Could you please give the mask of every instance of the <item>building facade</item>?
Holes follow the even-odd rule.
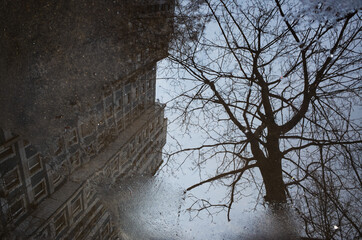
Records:
[[[97,194],[97,188],[103,184],[110,184],[135,174],[154,174],[162,163],[162,149],[166,141],[167,119],[164,118],[164,105],[157,102],[155,98],[156,62],[167,56],[167,43],[162,43],[156,48],[140,47],[142,41],[149,43],[155,39],[149,35],[152,31],[140,35],[128,45],[136,49],[125,57],[126,74],[99,90],[100,95],[90,107],[80,114],[74,124],[65,125],[63,133],[54,139],[46,152],[39,152],[29,139],[5,129],[0,129],[0,239],[122,239],[122,229],[118,229],[111,214]],[[150,1],[149,6],[138,4],[140,13],[143,19],[157,15],[161,20],[164,12],[169,13],[173,10],[173,1]],[[166,32],[152,30],[160,35]],[[171,31],[167,27],[165,31]]]

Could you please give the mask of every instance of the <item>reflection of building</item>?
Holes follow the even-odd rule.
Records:
[[[79,126],[72,129],[65,133],[54,147],[54,153],[52,161],[38,153],[30,143],[5,131],[2,137],[1,166],[3,184],[1,200],[1,218],[3,226],[11,222],[18,226],[17,231],[27,235],[38,234],[46,234],[45,236],[54,238],[62,234],[71,234],[71,236],[87,236],[101,234],[106,235],[111,233],[112,228],[108,223],[109,217],[96,197],[89,182],[96,181],[100,175],[112,179],[134,173],[154,173],[162,162],[161,153],[166,137],[166,122],[163,116],[163,105],[151,102],[144,107],[144,101],[140,101],[117,118],[117,111],[112,111],[108,119],[106,110],[96,111],[104,116],[96,124],[88,125],[88,122],[80,122]],[[136,87],[132,86],[128,89],[132,92],[130,104],[123,100],[123,108],[128,109],[136,96]],[[113,92],[111,104],[113,109],[123,109],[115,103],[119,89]],[[150,90],[154,92],[154,74],[149,80]],[[52,169],[48,163],[53,161],[60,164],[58,169]],[[147,100],[147,92],[140,91],[139,99]],[[102,227],[102,233],[97,232],[95,226]],[[121,98],[125,99],[129,97],[128,94],[122,94]],[[102,104],[107,103],[107,98],[102,98]],[[128,83],[121,88],[126,90]]]
[[[127,74],[117,81],[113,82],[102,89],[102,96],[78,121],[74,126],[66,126],[63,133],[50,148],[52,153],[40,154],[30,142],[6,130],[0,130],[0,239],[12,239],[18,236],[29,239],[115,239],[120,234],[114,226],[111,215],[105,208],[99,199],[94,189],[94,183],[99,183],[100,179],[109,179],[109,184],[117,179],[137,173],[145,173],[154,174],[162,162],[161,152],[166,140],[166,128],[167,123],[163,113],[164,105],[155,102],[155,86],[156,62],[167,55],[167,44],[161,48],[150,49],[149,47],[138,49],[126,58],[127,66]],[[152,1],[156,3],[149,8],[155,15],[160,11],[171,11],[170,1]],[[133,44],[137,45],[137,41],[143,41],[155,43],[151,36],[144,36],[135,35],[136,40]],[[141,8],[143,16],[150,16],[146,8]]]

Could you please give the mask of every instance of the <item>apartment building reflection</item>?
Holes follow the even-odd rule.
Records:
[[[143,34],[135,36],[136,40],[129,44],[138,45],[126,59],[129,73],[101,90],[96,104],[88,109],[77,121],[76,125],[68,126],[50,147],[50,152],[38,152],[30,140],[4,129],[0,131],[0,239],[7,239],[62,239],[121,239],[120,232],[110,214],[100,200],[93,184],[100,178],[106,178],[111,183],[136,173],[145,174],[154,174],[162,163],[162,149],[166,141],[167,120],[164,116],[164,105],[155,101],[156,62],[167,56],[167,42],[160,43],[157,48],[141,47],[136,43],[144,40],[148,42],[153,40]],[[173,11],[173,1],[151,1],[147,4],[138,5],[142,15],[152,17]]]

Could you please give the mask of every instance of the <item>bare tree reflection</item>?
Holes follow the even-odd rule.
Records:
[[[352,159],[351,151],[347,148],[342,152],[335,151],[331,146],[324,149],[320,146],[319,153],[320,166],[309,173],[308,180],[303,183],[298,183],[299,189],[293,197],[296,199],[296,210],[303,219],[307,236],[311,237],[317,236],[323,239],[349,239],[353,236],[357,236],[361,234],[360,220],[361,216],[360,209],[362,205],[360,192],[361,186],[360,178],[356,170],[350,162]],[[360,160],[360,157],[356,155],[354,158]]]
[[[185,133],[192,137],[195,128],[202,134],[203,142],[200,146],[181,147],[169,155],[170,159],[175,156],[184,154],[185,160],[193,159],[195,168],[203,172],[205,164],[212,162],[218,166],[212,175],[189,187],[187,191],[206,184],[218,184],[228,187],[228,192],[224,199],[214,203],[206,199],[197,199],[189,210],[199,211],[214,208],[227,209],[228,220],[234,202],[243,197],[243,190],[248,186],[255,186],[264,196],[264,201],[278,210],[280,203],[299,201],[297,208],[305,222],[307,236],[328,238],[361,236],[359,213],[346,211],[352,207],[358,209],[361,184],[359,173],[362,169],[357,157],[361,144],[361,130],[355,112],[361,89],[360,81],[361,57],[359,49],[361,26],[359,9],[330,9],[314,3],[309,4],[309,12],[318,11],[331,19],[316,19],[306,11],[298,15],[295,9],[304,7],[297,2],[273,1],[208,1],[201,2],[180,5],[176,39],[170,60],[177,71],[177,79],[174,85],[180,93],[174,99],[171,109],[179,113],[179,121]]]

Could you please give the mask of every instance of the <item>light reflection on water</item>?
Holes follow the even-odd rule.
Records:
[[[111,213],[112,217],[118,225],[120,231],[121,230],[123,239],[129,240],[148,239],[184,239],[179,237],[178,216],[178,209],[181,203],[181,196],[184,191],[180,188],[176,188],[152,176],[144,176],[140,175],[125,179],[111,185],[98,186],[97,190],[98,196],[104,205]]]
[[[189,206],[183,200],[183,188],[170,183],[166,179],[159,176],[153,177],[138,176],[123,180],[118,185],[111,188],[105,187],[103,192],[98,194],[106,206],[106,207],[112,211],[113,218],[117,219],[120,228],[123,234],[123,238],[129,240],[147,239],[152,240],[184,240],[193,239],[197,240],[206,239],[244,239],[248,240],[255,239],[296,239],[296,223],[291,223],[289,218],[279,218],[263,210],[253,211],[240,211],[243,206],[236,206],[234,212],[234,216],[231,222],[227,222],[225,215],[215,216],[212,223],[210,218],[196,218],[190,222],[188,213],[184,210]],[[245,209],[251,206],[244,206]]]

